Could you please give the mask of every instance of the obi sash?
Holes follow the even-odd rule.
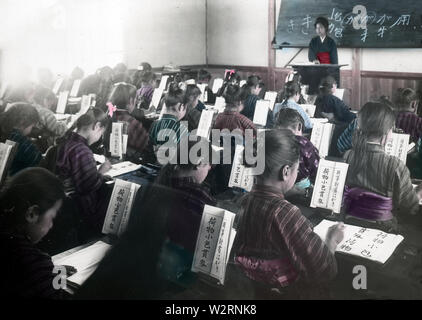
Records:
[[[359,218],[374,221],[387,221],[393,219],[392,211],[393,207],[392,199],[377,194],[357,187],[351,188],[346,186],[344,191],[344,195],[343,199],[344,201],[343,205],[347,214]]]
[[[236,263],[243,271],[247,277],[258,282],[273,285],[277,285],[285,288],[297,280],[298,274],[288,259],[275,259],[269,260],[256,258],[252,257],[238,256],[235,259]]]
[[[317,55],[317,59],[319,60],[321,64],[331,64],[330,55],[330,53],[328,52],[319,52]]]

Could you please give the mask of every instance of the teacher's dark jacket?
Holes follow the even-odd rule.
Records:
[[[335,42],[331,37],[326,36],[323,42],[321,42],[321,38],[318,36],[312,39],[309,45],[308,56],[309,61],[312,62],[318,59],[322,64],[338,64],[338,58],[337,47]]]

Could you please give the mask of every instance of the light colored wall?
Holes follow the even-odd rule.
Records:
[[[124,62],[130,67],[136,67],[141,61],[148,61],[154,66],[162,66],[171,62],[176,65],[205,64],[206,46],[205,0],[82,0],[73,1],[63,0],[1,0],[0,5],[1,14],[0,25],[2,32],[0,39],[0,49],[2,53],[2,71],[4,78],[16,78],[19,69],[25,69],[22,73],[28,76],[28,71],[32,69],[32,77],[39,67],[48,67],[56,73],[68,73],[77,65],[81,66],[88,74],[97,68],[106,65],[114,66],[117,62]]]
[[[268,66],[268,2],[265,0],[207,0],[207,55],[209,64],[237,65]]]

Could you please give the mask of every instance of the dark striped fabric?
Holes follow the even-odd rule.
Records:
[[[296,280],[296,274],[303,280],[312,281],[325,281],[334,277],[337,272],[337,265],[334,255],[324,243],[318,235],[314,233],[311,223],[303,216],[298,208],[287,201],[279,190],[271,186],[255,185],[251,192],[244,199],[242,205],[243,212],[237,232],[236,249],[237,262],[242,261],[242,266],[248,265],[244,263],[245,257],[252,261],[259,259],[262,265],[262,259],[271,262],[278,261],[282,263],[276,268],[272,265],[271,269],[257,270],[253,268],[245,271],[248,276],[255,273],[260,274],[256,280],[262,279],[265,272],[273,272],[277,273],[276,279],[270,275],[265,278],[275,280],[271,285],[278,284],[284,287]]]
[[[109,199],[101,199],[99,192],[104,182],[104,178],[97,170],[96,163],[92,152],[87,143],[87,140],[78,134],[73,132],[65,143],[58,148],[56,167],[57,173],[65,183],[66,187],[74,190],[76,194],[75,198],[77,202],[80,212],[91,221],[91,223],[96,225],[101,222],[105,214],[103,210],[105,202],[107,204]]]
[[[403,162],[396,157],[387,155],[381,145],[372,144],[368,144],[368,151],[364,154],[356,154],[353,149],[349,151],[345,154],[344,158],[349,165],[347,177],[346,181],[346,185],[350,187],[358,187],[383,196],[393,199],[393,213],[408,214],[416,214],[419,209],[419,201],[417,195],[412,186],[409,170]],[[356,159],[363,161],[364,165],[361,169],[357,168],[356,163]]]
[[[8,135],[7,139],[18,143],[17,150],[11,165],[10,170],[10,175],[13,175],[25,168],[38,166],[42,158],[42,154],[32,142],[29,138],[23,135],[20,130],[15,129]]]
[[[52,111],[48,109],[38,105],[34,105],[39,115],[39,119],[40,119],[37,127],[42,130],[46,130],[47,131],[52,135],[58,137],[60,137],[64,135],[68,129],[66,123],[62,121],[57,121],[56,117]]]
[[[128,125],[128,141],[127,146],[139,152],[142,152],[148,144],[149,135],[147,131],[141,122],[137,120],[133,117],[126,111],[116,111],[116,120],[119,121],[126,122]]]
[[[340,153],[343,153],[352,148],[352,144],[353,134],[355,130],[357,127],[357,119],[354,119],[340,136],[337,142],[337,148]]]
[[[227,129],[232,131],[236,129],[240,129],[244,135],[245,129],[250,129],[254,130],[254,135],[256,135],[256,128],[252,121],[243,115],[238,112],[232,111],[225,111],[219,114],[216,119],[214,126],[214,128],[220,130]]]
[[[50,256],[42,252],[23,236],[13,236],[8,234],[0,233],[0,272],[2,276],[0,280],[0,296],[11,298],[30,298],[59,299],[64,297],[63,291],[54,289],[53,284],[53,278],[58,275],[53,273],[53,264]]]
[[[168,114],[164,114],[160,120],[155,121],[152,125],[150,129],[149,136],[151,141],[154,146],[158,146],[163,145],[167,140],[175,146],[179,143],[182,138],[187,137],[189,133],[187,127],[179,121],[175,116]]]
[[[397,114],[395,125],[396,123],[396,127],[402,129],[405,133],[410,135],[412,141],[417,142],[422,135],[422,118],[412,112],[401,112]]]
[[[142,100],[141,99],[149,106],[150,103],[153,95],[154,89],[151,85],[145,85],[147,86],[142,86],[138,91],[137,89],[136,98],[136,103],[140,103],[138,102]]]

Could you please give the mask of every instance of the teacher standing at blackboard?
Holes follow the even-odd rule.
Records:
[[[316,64],[338,64],[338,60],[337,47],[335,42],[332,38],[327,35],[328,31],[329,23],[327,19],[323,17],[318,17],[314,25],[316,32],[318,36],[313,38],[309,45],[308,60]]]

